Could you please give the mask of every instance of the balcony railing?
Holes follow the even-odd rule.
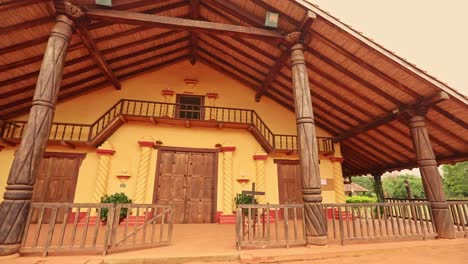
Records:
[[[72,144],[77,143],[85,143],[95,145],[101,143],[101,138],[108,130],[121,124],[127,119],[144,120],[148,121],[153,120],[185,120],[186,122],[199,123],[229,124],[234,127],[243,128],[248,128],[257,139],[268,152],[275,151],[292,152],[297,150],[298,144],[296,135],[290,135],[274,134],[266,124],[254,110],[248,109],[193,105],[134,100],[122,99],[115,104],[92,124],[64,123],[53,123],[48,140],[55,142],[68,143]],[[2,127],[1,134],[2,141],[8,142],[19,142],[25,131],[27,125],[27,121],[5,121]],[[331,138],[327,137],[317,137],[319,152],[325,153],[330,153],[334,151],[334,146]]]

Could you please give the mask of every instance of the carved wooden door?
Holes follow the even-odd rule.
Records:
[[[172,203],[174,207],[174,223],[184,223],[184,217],[185,208],[186,186],[187,162],[188,157],[186,152],[166,151],[160,150],[159,163],[157,185],[155,189],[157,192],[157,198],[156,203],[164,204],[168,204]]]
[[[156,193],[154,202],[164,204],[173,204],[175,208],[174,223],[209,223],[213,222],[215,194],[216,157],[215,153],[209,152],[195,152],[171,150],[160,150],[158,161],[158,172],[156,184]]]
[[[77,179],[81,162],[84,157],[84,154],[64,153],[45,153],[44,157],[40,164],[33,192],[32,202],[66,203],[73,203],[75,192]],[[51,210],[45,210],[43,218],[43,223],[48,223],[51,214]],[[57,216],[57,221],[60,222],[65,212],[64,210],[59,210]],[[36,222],[38,218],[38,212],[35,212],[32,216],[32,221]]]
[[[189,153],[188,164],[187,189],[186,204],[185,215],[184,219],[189,223],[211,223],[213,214],[214,186],[214,173],[213,175],[214,167],[214,153]]]
[[[300,178],[299,168],[299,164],[289,163],[278,163],[278,172],[279,194],[279,201],[281,204],[286,203],[296,203],[298,204],[303,203],[302,198],[301,192],[302,186],[302,182]]]

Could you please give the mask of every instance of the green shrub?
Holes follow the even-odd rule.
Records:
[[[256,199],[254,199],[253,203],[252,202],[253,197],[251,195],[245,194],[237,194],[234,200],[236,204],[236,205],[241,204],[254,204],[258,204],[258,203]],[[244,209],[243,210],[243,214],[246,215],[248,214],[248,209],[246,208]]]
[[[376,197],[360,196],[351,196],[353,197],[349,197],[346,199],[346,203],[376,203],[377,201]]]
[[[101,198],[101,203],[110,203],[115,204],[132,203],[132,200],[127,197],[123,192],[119,193],[116,193],[109,196],[107,194],[102,197]],[[108,212],[108,208],[102,208],[100,217],[105,223],[107,220]],[[120,216],[119,220],[124,219],[127,215],[128,208],[122,208],[120,212]]]

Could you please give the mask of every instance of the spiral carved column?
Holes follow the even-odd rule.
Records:
[[[302,191],[304,204],[305,216],[306,242],[311,245],[325,245],[327,242],[327,231],[325,219],[323,211],[321,189],[321,181],[319,173],[319,161],[313,110],[309,85],[308,72],[306,67],[302,41],[300,32],[295,32],[290,34],[286,38],[287,41],[292,44],[291,51],[292,77],[297,129],[298,139],[298,146],[300,161],[300,172],[303,183],[303,189]]]
[[[99,203],[101,201],[101,197],[107,194],[107,186],[110,169],[111,159],[115,152],[111,143],[106,140],[97,150],[96,152],[99,156],[100,154],[98,167],[97,172],[95,189],[93,197],[95,202]]]
[[[268,157],[268,156],[263,150],[256,152],[253,158],[255,160],[256,170],[256,186],[258,191],[267,193],[266,192],[266,187],[265,166],[265,162]],[[266,197],[265,195],[261,195],[257,197],[259,204],[265,204],[266,202]]]
[[[147,138],[149,139],[143,139],[137,142],[141,146],[139,164],[138,166],[137,181],[135,199],[135,203],[140,204],[145,202],[145,198],[148,178],[150,167],[152,153],[155,146],[153,139]]]
[[[426,199],[430,201],[434,224],[435,224],[437,234],[439,238],[455,238],[453,222],[446,199],[440,174],[438,169],[437,164],[428,133],[426,125],[425,117],[427,110],[422,108],[417,110],[408,112],[408,123],[418,164],[422,179]]]
[[[233,190],[233,153],[237,148],[233,146],[224,146],[220,149],[223,153],[223,214],[233,214],[233,205],[234,201]]]
[[[36,178],[39,166],[45,151],[54,115],[56,103],[62,78],[65,60],[74,25],[73,15],[58,13],[55,24],[50,35],[39,74],[25,133],[18,148],[8,177],[4,200],[0,206],[0,256],[14,254],[18,252],[33,192],[33,188]]]
[[[341,164],[344,160],[343,157],[331,157],[330,160],[332,162],[333,170],[334,187],[335,197],[336,203],[345,203],[346,201],[345,193],[344,180],[342,172],[342,168]]]

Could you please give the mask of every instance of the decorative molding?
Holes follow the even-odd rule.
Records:
[[[293,32],[286,35],[285,39],[288,43],[293,44],[297,43],[301,41],[301,34],[302,36],[301,32]]]
[[[255,154],[254,156],[253,154],[253,159],[256,160],[265,160],[269,157],[268,156],[267,154]]]
[[[221,146],[220,149],[221,152],[234,152],[236,149],[236,147],[234,146]]]
[[[83,17],[84,13],[83,12],[79,7],[67,2],[65,2],[65,14],[69,17],[75,19],[77,19]]]
[[[164,96],[173,96],[175,92],[173,90],[167,89],[163,89],[165,90],[162,90],[161,94]]]
[[[153,141],[140,140],[139,142],[138,140],[138,145],[139,143],[140,147],[144,147],[155,148],[156,146],[155,142]]]
[[[97,154],[102,155],[111,155],[111,156],[115,154],[116,151],[115,150],[107,149],[97,149],[96,152]]]
[[[217,99],[219,96],[219,94],[214,92],[210,92],[206,94],[206,97],[209,99]]]
[[[329,160],[333,162],[337,162],[342,163],[344,161],[344,157],[330,157]]]

